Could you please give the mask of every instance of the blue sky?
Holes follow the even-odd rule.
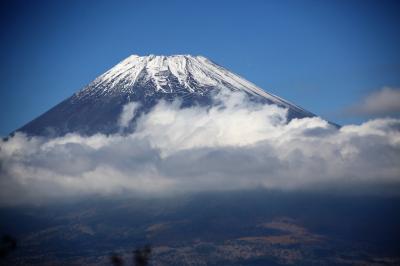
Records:
[[[400,16],[400,4],[395,1],[176,1],[61,1],[3,1],[0,5],[0,76],[1,80],[0,99],[0,135],[5,135],[36,117],[75,92],[130,54],[186,54],[203,55],[249,80],[268,91],[278,95],[330,120],[341,124],[353,122],[358,123],[368,118],[345,115],[343,111],[370,93],[385,86],[400,88]]]

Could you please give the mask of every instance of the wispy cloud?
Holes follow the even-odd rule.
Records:
[[[351,115],[364,116],[369,116],[374,117],[386,115],[400,115],[400,88],[395,88],[385,87],[381,89],[373,92],[368,95],[361,100],[361,102],[354,105],[347,109],[346,112]]]
[[[140,104],[136,102],[131,102],[123,106],[123,109],[118,121],[118,124],[121,129],[128,127],[133,118],[134,118],[136,110],[139,108]]]
[[[0,204],[26,204],[95,195],[158,195],[182,192],[259,188],[266,188],[288,190],[313,190],[318,189],[342,191],[349,193],[400,193],[400,119],[375,119],[360,125],[350,125],[337,128],[317,117],[286,121],[286,110],[274,105],[252,104],[243,93],[218,94],[220,105],[211,107],[196,107],[181,109],[178,101],[172,104],[161,102],[152,111],[138,119],[135,133],[125,135],[96,135],[89,137],[74,134],[52,139],[35,137],[31,138],[19,133],[8,140],[0,142]],[[131,110],[127,107],[125,111],[131,114]]]

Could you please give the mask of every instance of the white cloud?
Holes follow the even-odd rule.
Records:
[[[373,92],[366,96],[360,103],[353,106],[347,111],[351,114],[367,116],[397,115],[400,114],[400,89],[396,88],[385,87],[381,89]]]
[[[75,198],[79,196],[102,195],[156,195],[182,192],[252,188],[293,189],[320,189],[345,191],[349,193],[400,193],[400,119],[375,119],[360,125],[349,125],[338,129],[320,118],[295,119],[287,123],[286,110],[273,105],[253,104],[241,93],[224,94],[217,96],[222,104],[210,107],[196,107],[181,109],[178,102],[170,104],[161,101],[150,113],[138,118],[136,131],[132,134],[107,136],[100,134],[89,137],[73,134],[53,139],[35,137],[29,138],[19,133],[8,140],[0,142],[0,204],[12,204],[45,202],[49,200]]]
[[[121,129],[127,128],[134,117],[136,111],[140,105],[139,103],[135,102],[131,102],[123,106],[123,109],[118,121],[118,124]]]

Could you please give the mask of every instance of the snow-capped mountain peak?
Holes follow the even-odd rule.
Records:
[[[268,99],[283,106],[291,106],[303,111],[305,110],[275,95],[266,92],[252,83],[220,66],[203,56],[180,55],[164,56],[149,55],[145,56],[131,55],[102,75],[98,77],[95,81],[88,86],[96,88],[100,87],[105,88],[102,92],[105,94],[111,93],[119,93],[133,87],[137,87],[152,83],[157,91],[165,93],[172,93],[179,89],[180,91],[185,90],[189,93],[194,93],[203,94],[210,88],[237,90],[242,90],[253,95],[257,95]],[[86,91],[84,89],[81,93]]]
[[[254,100],[269,104],[275,104],[288,109],[288,119],[314,116],[315,115],[279,97],[265,91],[247,80],[202,56],[180,55],[163,56],[153,55],[143,56],[131,55],[97,78],[85,87],[44,114],[24,126],[19,130],[34,135],[61,135],[71,132],[77,132],[85,134],[106,133],[114,133],[119,131],[118,118],[125,104],[132,102],[137,102],[141,109],[137,112],[145,112],[151,109],[160,100],[172,101],[179,97],[182,101],[182,108],[198,104],[204,105],[213,104],[213,95],[221,90],[242,91],[246,93]]]

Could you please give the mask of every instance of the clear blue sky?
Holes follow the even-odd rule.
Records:
[[[350,118],[340,115],[340,110],[353,103],[370,91],[386,86],[400,87],[400,1],[326,1],[176,1],[59,1],[2,1],[0,5],[0,76],[1,80],[0,99],[0,135],[5,135],[39,115],[70,95],[130,54],[186,54],[203,55],[239,74],[263,88],[337,123],[360,122],[360,118]]]

